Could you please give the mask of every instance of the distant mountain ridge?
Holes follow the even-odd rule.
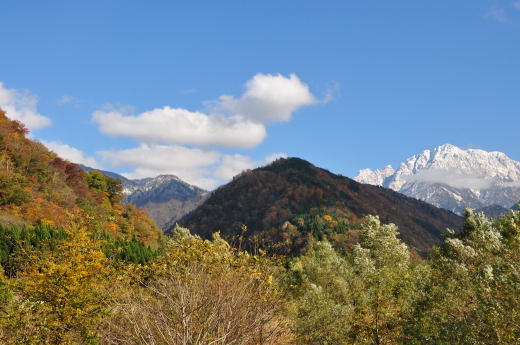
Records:
[[[209,196],[209,192],[200,188],[183,181],[175,175],[162,175],[152,178],[137,179],[133,180],[112,172],[90,168],[91,167],[81,166],[85,171],[95,170],[100,172],[107,176],[121,180],[125,197],[123,201],[133,204],[138,207],[145,209],[148,214],[162,229],[166,229],[170,227],[180,218],[197,207]]]
[[[285,223],[301,214],[307,213],[316,208],[338,209],[352,219],[358,219],[366,215],[378,215],[382,222],[398,224],[402,240],[423,254],[428,253],[432,246],[440,244],[441,238],[447,227],[457,231],[462,224],[462,218],[449,211],[437,208],[427,203],[406,196],[389,189],[359,183],[353,180],[317,167],[306,161],[296,158],[278,160],[267,166],[244,172],[237,176],[229,183],[219,188],[200,206],[180,220],[180,224],[189,228],[193,232],[207,238],[218,229],[225,238],[242,234],[244,224],[247,228],[246,235],[252,238],[258,237],[270,241],[286,241],[287,233],[282,229],[294,225]],[[300,237],[307,236],[299,229]]]
[[[358,182],[386,187],[409,196],[428,202],[436,206],[461,214],[465,208],[479,209],[495,205],[508,209],[520,200],[520,163],[511,159],[502,152],[489,152],[477,149],[462,149],[450,144],[446,144],[431,150],[425,150],[420,154],[412,156],[395,169],[390,166],[380,170],[362,169],[354,179]]]
[[[506,214],[511,210],[498,205],[490,205],[492,206],[488,206],[475,210],[475,212],[479,212],[484,213],[485,216],[489,218],[497,218],[502,215]]]

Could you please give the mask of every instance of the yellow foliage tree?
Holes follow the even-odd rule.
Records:
[[[206,241],[191,235],[187,229],[177,227],[173,231],[173,239],[166,242],[164,255],[146,267],[140,277],[135,277],[133,281],[139,283],[129,289],[129,284],[124,284],[116,295],[114,318],[108,320],[103,340],[109,344],[128,344],[203,345],[208,344],[219,345],[234,344],[238,345],[281,344],[287,339],[286,321],[282,315],[283,303],[283,296],[272,279],[273,269],[268,259],[262,256],[254,256],[235,250],[217,234],[212,241]]]
[[[55,249],[38,253],[34,252],[30,254],[31,262],[13,283],[13,289],[17,297],[13,312],[14,317],[9,321],[13,332],[6,332],[4,341],[9,343],[46,344],[72,344],[91,343],[94,339],[96,327],[105,314],[106,284],[111,273],[107,259],[100,248],[101,243],[91,237],[90,233],[82,228],[67,230],[67,238],[58,242]]]

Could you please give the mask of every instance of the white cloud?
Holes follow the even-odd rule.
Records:
[[[266,157],[261,161],[257,161],[250,158],[250,157],[238,154],[230,155],[224,155],[221,160],[219,164],[214,171],[214,175],[221,179],[225,181],[229,180],[238,174],[245,170],[254,168],[268,164],[279,158],[285,158],[288,156],[283,153],[275,153]]]
[[[115,167],[127,169],[123,175],[130,178],[152,177],[162,174],[173,174],[186,181],[204,188],[210,189],[230,179],[241,171],[269,163],[276,158],[285,157],[285,154],[274,154],[258,161],[242,154],[226,154],[211,148],[215,147],[238,148],[254,148],[264,140],[267,134],[267,123],[289,121],[296,110],[304,106],[327,102],[333,98],[330,90],[323,100],[319,100],[309,91],[309,87],[293,74],[287,77],[282,75],[257,74],[246,83],[246,89],[243,95],[237,98],[226,95],[207,103],[207,112],[198,112],[167,106],[134,115],[127,109],[109,108],[94,112],[92,118],[102,133],[116,137],[129,137],[139,142],[139,147],[123,150],[110,150],[98,152],[104,161]]]
[[[218,161],[220,154],[216,151],[210,151],[188,148],[180,146],[152,145],[147,145],[143,144],[136,148],[116,151],[111,150],[101,151],[98,153],[105,158],[110,158],[112,163],[117,166],[136,166],[143,165],[158,171],[166,171],[174,167],[182,169],[190,169],[212,164]]]
[[[495,7],[493,7],[489,9],[489,10],[486,14],[486,16],[491,18],[498,22],[503,23],[507,22],[507,17],[505,12],[503,8]]]
[[[239,98],[225,95],[215,101],[207,102],[211,112],[207,113],[190,111],[185,109],[166,106],[131,116],[120,110],[100,110],[93,113],[93,121],[99,124],[101,132],[116,137],[130,137],[142,143],[153,144],[167,144],[190,145],[206,147],[213,146],[219,146],[229,148],[253,148],[260,144],[265,138],[267,134],[265,124],[271,122],[288,121],[297,109],[304,106],[315,104],[319,102],[312,94],[307,86],[296,75],[292,74],[288,77],[282,75],[256,74],[246,85],[246,92]]]
[[[216,111],[221,111],[227,113],[241,116],[245,118],[264,123],[269,122],[282,122],[289,121],[294,111],[301,107],[316,104],[318,101],[309,90],[308,84],[303,83],[294,73],[287,77],[280,74],[276,75],[264,74],[258,74],[246,83],[246,92],[239,98],[227,95],[221,96],[218,101],[214,102],[213,106]]]
[[[10,119],[21,121],[29,130],[36,130],[50,125],[51,121],[49,118],[42,115],[37,112],[36,107],[38,101],[37,97],[28,93],[29,92],[5,88],[0,81],[0,108],[4,110]]]
[[[515,9],[520,9],[520,0],[518,1],[517,1],[513,3],[513,7],[517,8]]]
[[[474,174],[462,172],[455,169],[427,169],[429,170],[424,170],[414,175],[406,177],[406,180],[410,182],[416,182],[437,183],[442,184],[456,188],[479,190],[490,188],[494,182],[492,181],[481,177]]]
[[[79,107],[81,102],[80,101],[79,99],[73,96],[67,95],[65,95],[61,97],[55,102],[59,105],[72,105],[75,107]]]
[[[135,178],[154,177],[163,174],[173,174],[190,183],[206,188],[212,187],[217,181],[209,175],[210,172],[208,168],[219,161],[221,155],[218,151],[187,148],[180,146],[152,145],[143,144],[138,147],[124,150],[110,150],[98,152],[100,156],[116,167],[128,168],[130,172],[123,174],[129,178]]]
[[[94,157],[85,156],[83,152],[77,149],[66,144],[55,142],[41,141],[46,147],[57,154],[61,157],[74,163],[82,164],[90,167],[100,169],[101,167]]]
[[[340,84],[337,82],[331,82],[329,87],[326,91],[325,95],[324,96],[320,101],[320,103],[325,104],[334,100],[340,92]]]
[[[287,158],[287,154],[283,153],[274,153],[272,154],[267,156],[264,160],[264,164],[269,164],[273,162],[278,159],[283,158]]]
[[[119,137],[123,136],[130,137],[145,143],[160,143],[205,146],[211,146],[216,145],[231,148],[252,148],[262,142],[266,135],[265,126],[236,116],[226,117],[219,115],[208,115],[198,112],[193,112],[183,109],[166,107],[142,113],[136,116],[126,116],[120,111],[96,111],[93,115],[93,120],[99,124],[102,132],[109,135]]]
[[[127,170],[123,175],[128,178],[134,179],[169,174],[175,175],[187,182],[207,189],[211,189],[218,185],[227,181],[244,170],[255,168],[270,163],[273,159],[287,156],[281,153],[273,154],[260,161],[254,160],[247,156],[236,154],[223,154],[214,150],[206,150],[194,148],[187,148],[182,146],[152,145],[143,144],[138,147],[124,150],[110,150],[97,152],[101,157],[112,165]]]
[[[214,171],[215,176],[222,180],[230,180],[231,178],[245,170],[255,168],[255,161],[250,158],[250,157],[238,154],[234,154],[232,155],[224,155],[221,160],[219,164]]]

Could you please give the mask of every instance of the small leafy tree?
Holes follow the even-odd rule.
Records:
[[[254,256],[234,250],[217,233],[212,241],[206,241],[191,235],[187,229],[176,227],[173,231],[173,237],[165,244],[164,253],[137,274],[128,276],[130,281],[123,281],[117,293],[118,297],[114,302],[114,316],[106,322],[103,337],[107,343],[198,345],[209,344],[220,345],[233,344],[242,345],[265,344],[280,344],[283,339],[284,327],[284,319],[281,314],[282,305],[282,296],[273,280],[273,273],[269,260],[261,256]]]
[[[355,331],[352,336],[358,344],[393,344],[399,341],[403,336],[404,315],[409,309],[416,294],[415,288],[417,275],[415,271],[415,266],[411,261],[408,248],[398,237],[397,227],[392,224],[382,225],[377,217],[370,216],[365,218],[363,226],[360,232],[359,243],[353,247],[352,256],[352,267],[356,275],[354,290],[355,296]]]
[[[111,272],[106,257],[100,249],[100,243],[92,238],[89,232],[82,228],[66,230],[67,237],[57,242],[54,250],[34,251],[30,257],[30,262],[12,283],[13,289],[17,297],[15,306],[9,321],[11,332],[7,332],[5,341],[9,343],[28,344],[52,344],[91,343],[95,338],[96,328],[105,313],[105,302],[107,294],[105,287]]]
[[[295,332],[299,344],[395,344],[403,339],[405,318],[417,294],[416,288],[420,270],[418,265],[411,261],[408,249],[397,237],[397,227],[393,225],[382,225],[377,217],[368,216],[364,219],[362,227],[359,232],[359,243],[355,245],[345,257],[339,256],[328,242],[317,242],[306,255],[292,261],[288,271],[288,280],[296,297],[293,309],[295,320]]]
[[[336,253],[329,242],[319,242],[312,244],[307,254],[290,262],[287,278],[287,282],[295,298],[290,308],[295,319],[294,328],[297,344],[319,344],[328,345],[344,343],[349,337],[349,333],[352,329],[352,320],[354,316],[353,299],[351,292],[351,284],[354,274],[347,260]]]

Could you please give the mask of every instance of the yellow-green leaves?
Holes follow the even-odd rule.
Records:
[[[17,314],[13,316],[11,321],[24,326],[11,335],[14,342],[29,339],[33,342],[44,344],[64,344],[82,342],[86,342],[94,336],[97,326],[105,312],[106,287],[111,271],[106,258],[100,248],[100,243],[93,239],[86,230],[79,228],[67,230],[67,238],[57,242],[54,249],[36,253],[32,256],[32,260],[12,283],[16,296],[16,305],[14,310]]]

